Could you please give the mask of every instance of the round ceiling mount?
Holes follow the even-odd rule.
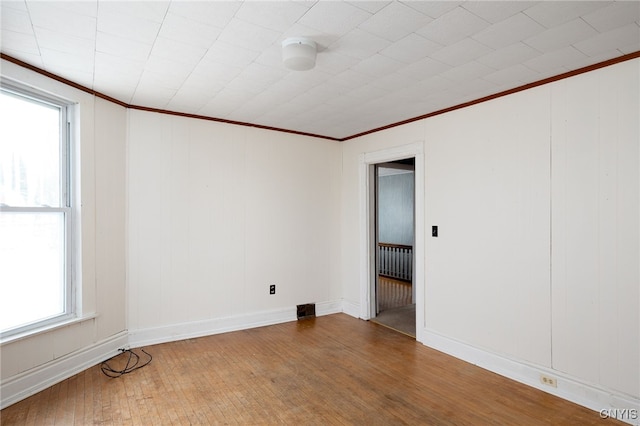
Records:
[[[282,43],[282,53],[283,61],[286,67],[293,70],[302,71],[311,69],[315,66],[317,47],[316,43],[311,39],[303,37],[291,37],[286,39]]]

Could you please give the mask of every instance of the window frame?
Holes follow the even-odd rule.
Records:
[[[74,172],[76,166],[74,155],[74,137],[75,103],[65,99],[40,90],[1,78],[0,83],[0,90],[3,95],[13,96],[27,102],[31,102],[35,104],[56,108],[59,113],[59,145],[60,161],[59,168],[60,190],[58,206],[9,206],[4,204],[0,205],[0,213],[62,213],[64,228],[64,265],[63,312],[0,331],[0,341],[34,333],[64,324],[77,318],[76,293],[77,289],[74,271],[79,257],[75,249],[74,244],[78,227],[76,221],[76,212]]]

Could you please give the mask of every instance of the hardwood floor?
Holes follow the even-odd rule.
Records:
[[[266,327],[145,347],[154,358],[150,365],[119,378],[107,378],[96,366],[1,411],[1,425],[100,425],[121,424],[144,425],[286,424],[307,425],[390,425],[394,424],[451,425],[557,425],[622,424],[617,421],[600,419],[598,413],[494,374],[426,347],[407,336],[376,324],[355,319],[344,313]]]
[[[402,281],[380,275],[378,275],[378,292],[377,296],[378,300],[378,309],[381,311],[408,305],[412,303],[412,286],[411,282]]]

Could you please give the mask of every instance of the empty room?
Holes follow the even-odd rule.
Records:
[[[640,424],[640,1],[62,1],[0,0],[0,421],[1,425],[170,424],[531,424]]]

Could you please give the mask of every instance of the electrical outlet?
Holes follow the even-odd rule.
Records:
[[[274,284],[272,285],[270,285],[269,289],[269,293],[270,295],[274,295],[276,292],[276,285]]]
[[[555,378],[542,374],[540,376],[540,382],[544,384],[552,387],[557,388],[557,381]]]

